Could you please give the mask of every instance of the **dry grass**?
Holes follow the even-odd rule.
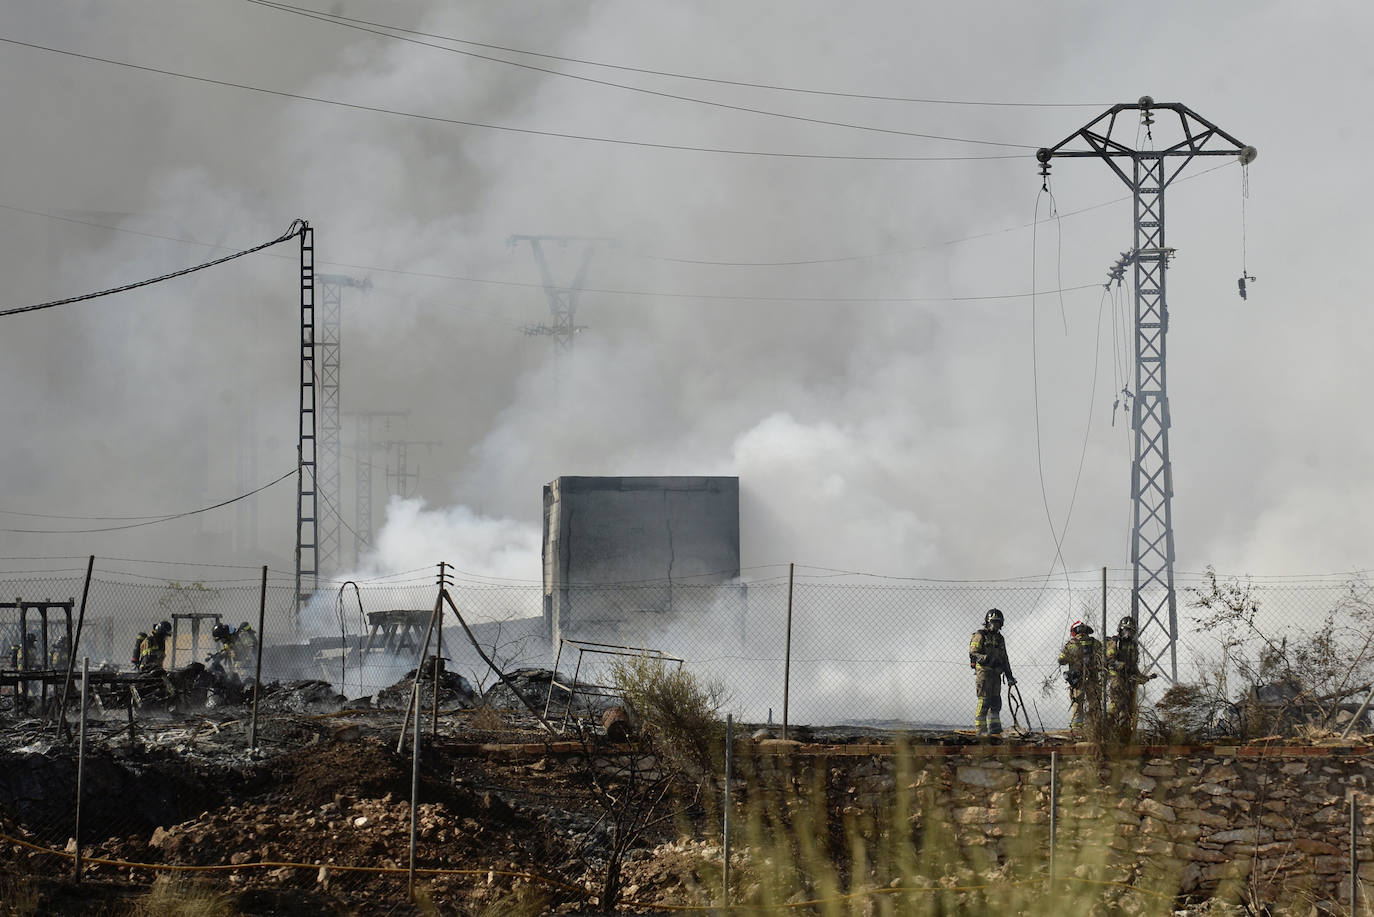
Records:
[[[129,913],[129,917],[235,917],[239,913],[234,895],[205,884],[163,876],[155,880],[147,895],[136,901]]]

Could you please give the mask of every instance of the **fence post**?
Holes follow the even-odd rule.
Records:
[[[66,713],[76,656],[79,648],[84,622],[86,605],[93,571],[95,556],[90,554],[83,589],[82,598],[75,635],[69,634],[67,653],[68,657],[59,713],[60,717],[60,733],[65,740],[69,742],[71,737],[70,731],[66,718]]]
[[[1350,904],[1352,917],[1358,913],[1358,851],[1357,842],[1358,820],[1358,803],[1353,791],[1350,795],[1349,850]]]
[[[731,812],[731,785],[733,773],[733,714],[727,714],[726,733],[723,832],[724,865],[723,872],[723,905],[728,912],[730,908],[730,866],[731,846],[730,842]]]
[[[1108,671],[1106,658],[1108,633],[1107,582],[1107,567],[1103,566],[1101,570],[1101,593],[1102,637],[1100,642],[1102,655],[1101,663],[1102,683],[1100,690],[1100,699],[1099,721],[1102,725],[1100,731],[1100,738],[1106,737],[1107,713],[1107,692]]]
[[[408,874],[408,900],[415,901],[415,884],[418,817],[418,801],[421,748],[421,720],[420,680],[425,658],[432,640],[436,620],[440,620],[446,592],[443,576],[446,564],[440,563],[440,590],[420,650],[412,688],[413,725],[412,742],[412,760]],[[403,743],[405,729],[404,725],[400,736]]]
[[[83,657],[78,749],[76,798],[74,824],[75,855],[74,860],[74,881],[80,882],[82,874],[81,847],[81,808],[84,780],[84,763],[86,743],[86,733],[89,687],[89,657]]]
[[[1056,876],[1055,851],[1057,839],[1057,808],[1058,786],[1058,751],[1052,751],[1050,756],[1049,843],[1049,888],[1052,895]]]
[[[261,688],[262,657],[265,640],[265,611],[268,568],[265,564],[262,568],[260,595],[260,604],[259,623],[252,707],[249,730],[249,747],[250,753],[256,750],[257,721]]]
[[[790,669],[790,648],[792,628],[794,568],[794,563],[789,563],[789,569],[785,647],[784,678],[784,691],[782,721],[782,738],[787,741],[788,735],[789,711]]]

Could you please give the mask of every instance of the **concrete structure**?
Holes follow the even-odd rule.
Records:
[[[739,483],[736,477],[559,477],[544,487],[544,619],[554,645],[562,637],[631,644],[644,632],[643,615],[690,612],[699,593],[710,593],[712,602],[719,602],[719,584],[738,579],[740,566]]]

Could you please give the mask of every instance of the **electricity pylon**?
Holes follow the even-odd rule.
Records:
[[[576,311],[579,297],[598,243],[607,239],[543,235],[512,235],[507,242],[512,248],[522,242],[528,242],[538,265],[550,310],[551,324],[528,324],[521,329],[526,335],[553,336],[557,353],[563,353],[571,350],[574,336],[587,328],[576,324]],[[571,242],[583,243],[581,263],[570,286],[563,287],[555,283],[543,247],[544,242],[555,242],[564,248]]]
[[[1175,558],[1171,508],[1173,490],[1168,438],[1170,422],[1166,380],[1166,335],[1168,323],[1165,275],[1173,249],[1166,247],[1164,191],[1195,156],[1237,156],[1245,166],[1256,157],[1256,151],[1179,103],[1156,103],[1146,95],[1136,103],[1117,104],[1061,142],[1036,152],[1046,187],[1053,157],[1095,157],[1103,159],[1132,192],[1134,205],[1134,248],[1124,256],[1133,265],[1135,292],[1135,390],[1131,399],[1134,448],[1131,491],[1133,503],[1131,551],[1133,574],[1131,613],[1137,624],[1145,664],[1176,683],[1178,626],[1173,566]],[[1166,111],[1177,117],[1182,136],[1163,148],[1154,149],[1155,115]],[[1112,134],[1120,126],[1123,133],[1144,130],[1149,149],[1137,149]],[[1139,118],[1118,118],[1122,113],[1139,111]],[[1139,132],[1128,139],[1139,144]]]
[[[298,630],[301,609],[317,589],[318,565],[317,522],[318,518],[315,368],[315,308],[314,233],[309,224],[303,224],[300,235],[300,302],[301,306],[300,369],[300,393],[298,419],[297,518],[297,538],[295,552],[295,602],[294,625]]]
[[[412,480],[418,481],[420,474],[418,466],[411,472],[408,467],[408,446],[425,446],[428,449],[444,444],[440,441],[420,441],[394,440],[378,443],[378,446],[388,451],[388,462],[386,473],[388,484],[394,484],[392,494],[399,497],[408,497],[412,491],[409,485]],[[397,456],[396,469],[393,473],[389,459],[389,452],[394,449]]]
[[[409,411],[366,411],[362,412],[349,412],[348,416],[357,418],[358,423],[355,441],[355,514],[354,567],[358,567],[362,558],[372,546],[373,529],[372,522],[372,454],[379,444],[375,441],[373,421],[381,419],[389,432],[392,417],[408,418]]]
[[[318,490],[325,503],[318,521],[318,571],[326,578],[339,571],[341,547],[341,424],[340,419],[341,323],[342,290],[346,287],[366,291],[372,287],[370,281],[337,274],[317,274],[315,278],[320,287],[322,310],[321,335],[319,339],[320,373],[320,450],[318,458]]]

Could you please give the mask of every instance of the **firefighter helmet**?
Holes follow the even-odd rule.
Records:
[[[155,625],[154,633],[163,637],[170,635],[172,631],[172,625],[170,621],[164,620]]]
[[[995,608],[988,610],[985,614],[984,626],[995,626],[1000,628],[1004,622],[1004,616],[1002,610]]]
[[[1080,620],[1073,623],[1070,628],[1070,632],[1071,636],[1089,635],[1093,634],[1093,628],[1089,625]]]
[[[1137,629],[1136,621],[1132,616],[1127,616],[1120,619],[1118,626],[1118,633],[1124,633],[1128,632],[1134,634]]]
[[[212,639],[223,642],[230,637],[230,630],[229,626],[223,623],[217,623],[212,629]]]

